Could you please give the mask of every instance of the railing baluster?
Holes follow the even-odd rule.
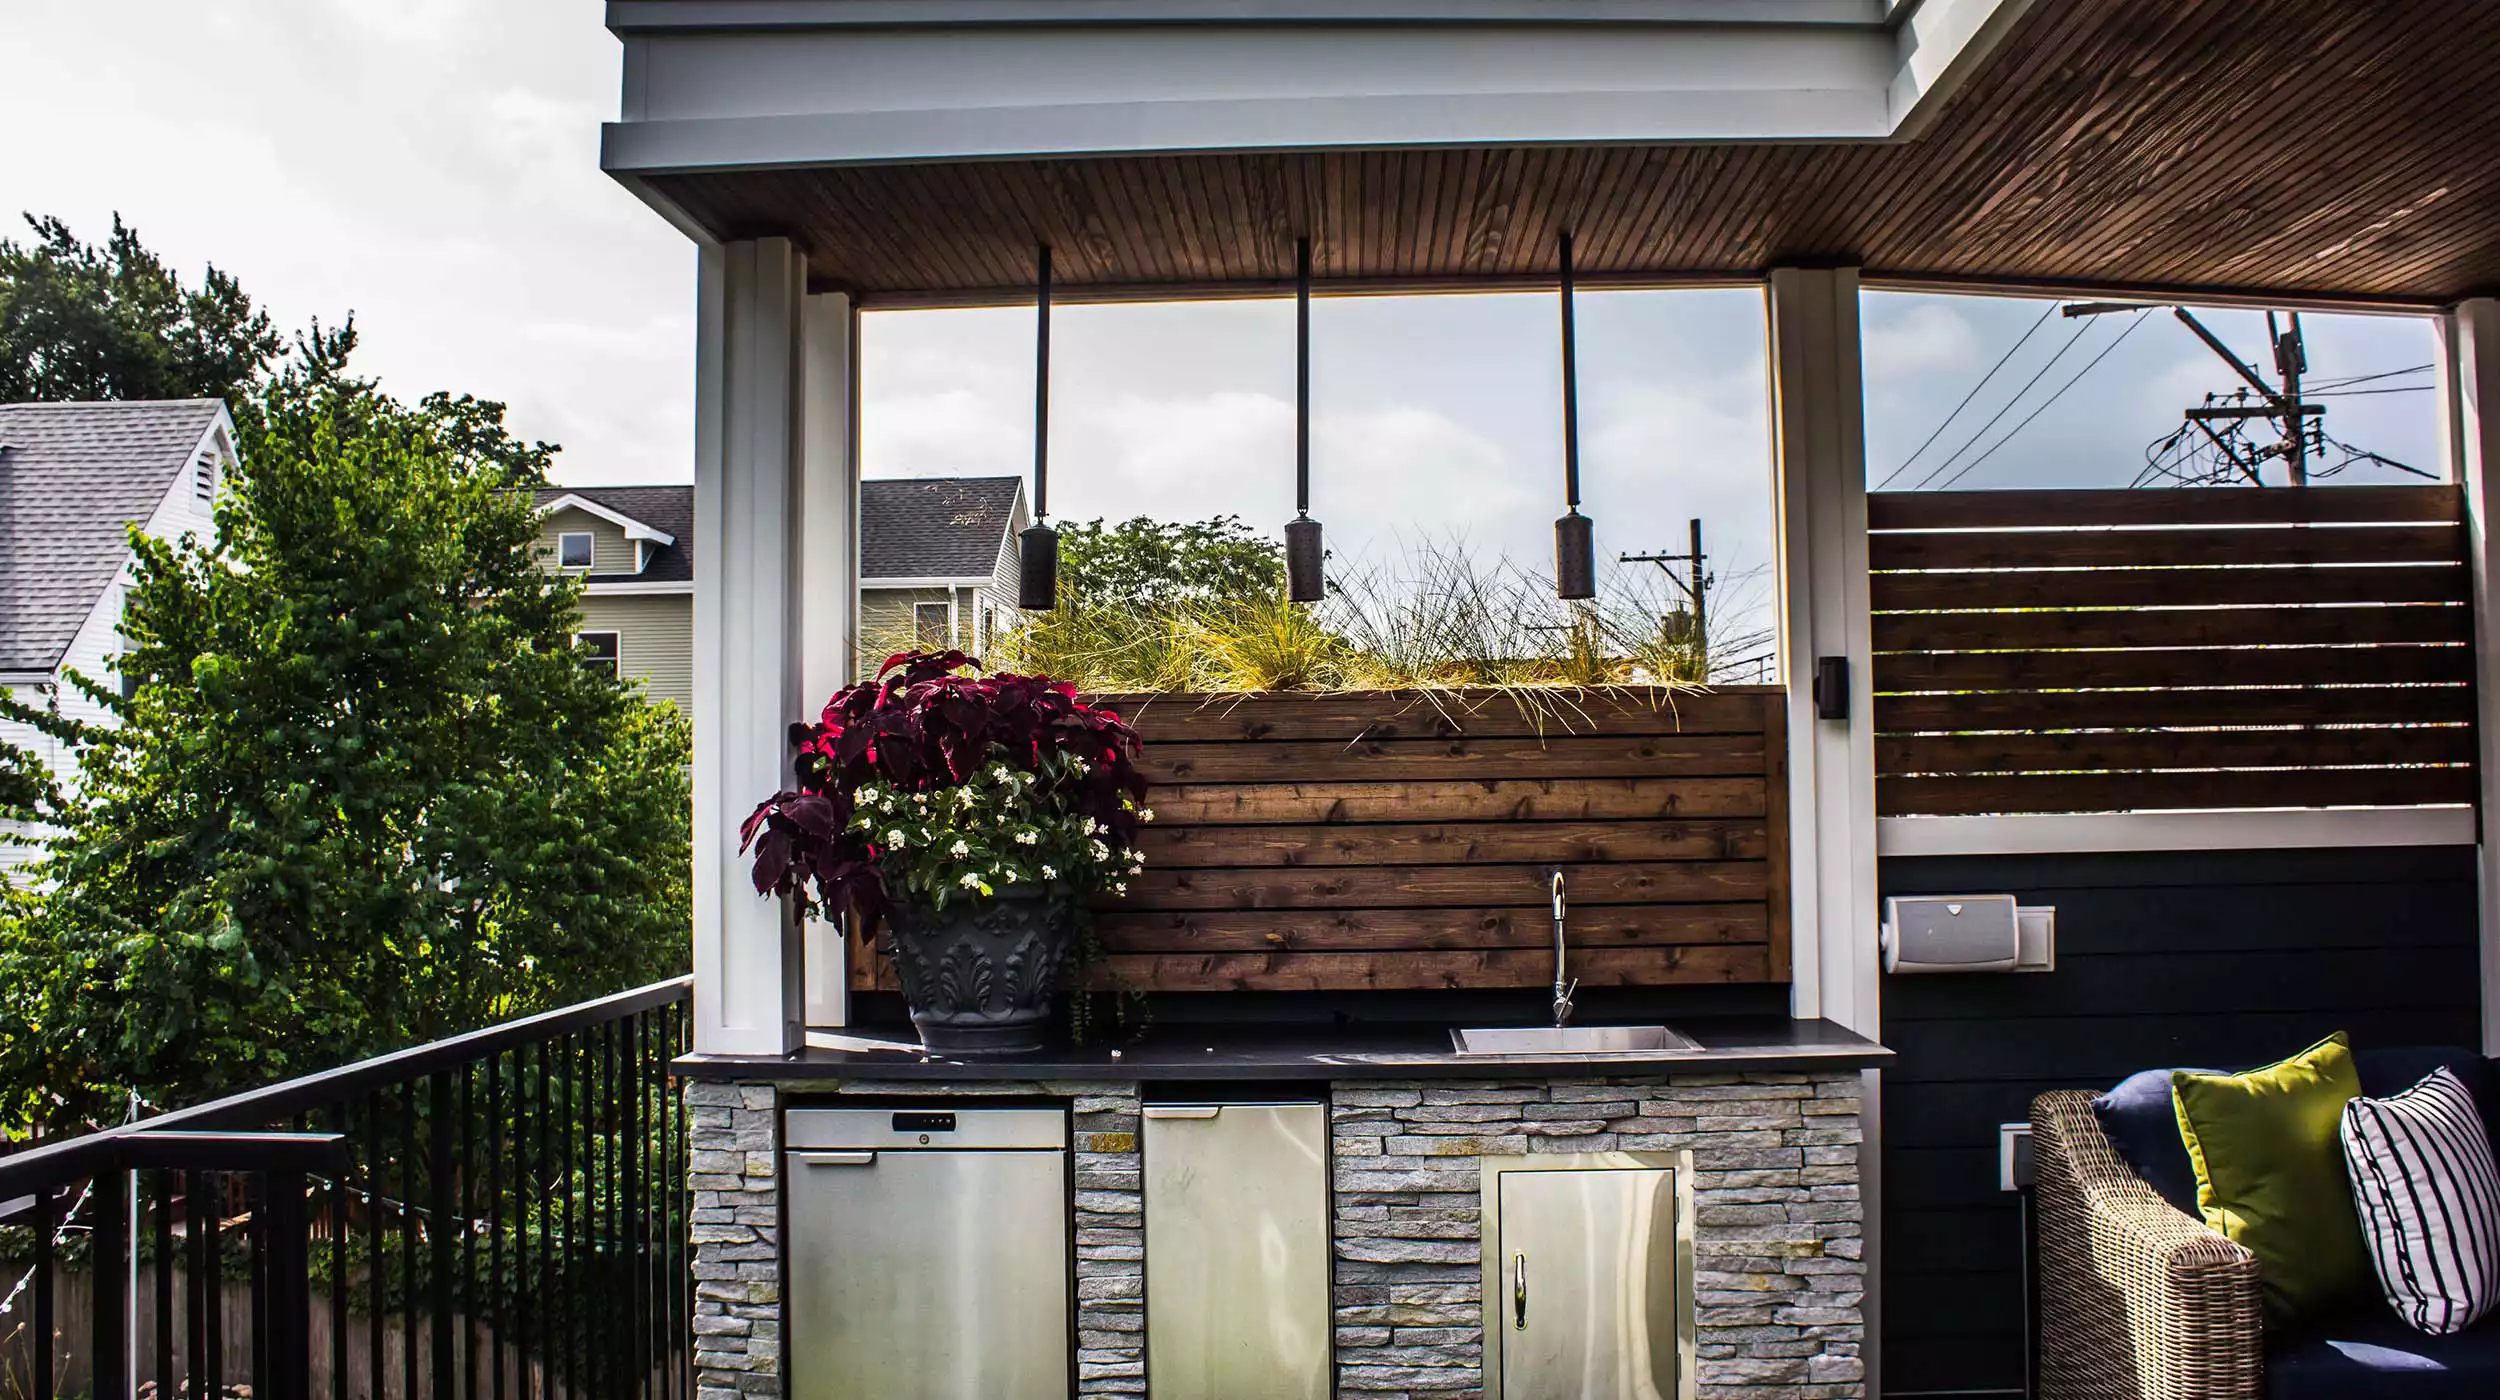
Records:
[[[396,1212],[399,1236],[401,1306],[402,1400],[419,1400],[419,1346],[415,1327],[418,1294],[417,1217],[417,1171],[419,1155],[416,1101],[419,1081],[410,1078],[399,1086],[400,1108]]]
[[[632,1239],[629,1250],[634,1301],[632,1319],[635,1365],[634,1392],[638,1400],[649,1400],[655,1328],[650,1314],[651,1236],[648,1191],[651,1175],[647,1089],[648,1057],[648,1013],[637,1013],[631,1020],[633,1110],[633,1136],[629,1186]]]
[[[331,1400],[348,1400],[347,1384],[349,1368],[347,1344],[350,1310],[348,1241],[350,1229],[347,1187],[353,1168],[343,1150],[341,1160],[327,1180],[326,1191],[331,1262],[329,1331],[332,1375]],[[342,1108],[330,1114],[334,1128],[344,1133],[350,1125]]]
[[[152,1277],[156,1355],[156,1393],[159,1400],[172,1400],[175,1394],[174,1249],[172,1238],[172,1205],[175,1192],[175,1172],[169,1168],[160,1168],[154,1173],[157,1188],[153,1227],[154,1270]]]
[[[503,1057],[500,1052],[486,1061],[487,1094],[489,1242],[488,1291],[488,1334],[491,1339],[491,1400],[505,1400],[506,1308],[503,1281],[504,1240],[507,1211],[503,1180],[503,1151],[506,1123],[503,1107],[501,1066]]]
[[[131,1393],[128,1351],[128,1314],[127,1271],[130,1174],[114,1169],[100,1174],[92,1182],[89,1252],[92,1286],[91,1371],[93,1400],[127,1400]]]
[[[539,1276],[536,1294],[537,1380],[540,1396],[553,1400],[558,1365],[557,1326],[559,1307],[555,1297],[554,1263],[556,1254],[554,1207],[557,1199],[557,1182],[549,1175],[555,1163],[553,1128],[554,1116],[553,1087],[554,1040],[538,1044],[538,1074],[535,1106],[537,1153],[533,1167],[538,1227],[536,1242]]]
[[[516,1219],[521,1223],[515,1238],[515,1274],[516,1334],[519,1363],[517,1400],[536,1400],[544,1392],[535,1369],[535,1359],[544,1346],[534,1346],[532,1298],[543,1281],[544,1261],[543,1239],[536,1242],[540,1273],[532,1274],[531,1253],[544,1211],[545,1197],[539,1185],[544,1159],[544,1115],[540,1108],[543,1092],[543,1048],[538,1058],[541,1072],[534,1078],[527,1076],[531,1047],[524,1045],[516,1054],[515,1084],[516,1106],[515,1154]],[[539,1134],[533,1153],[532,1132]]]
[[[455,1400],[452,1289],[454,1256],[452,1180],[452,1091],[449,1071],[436,1071],[430,1082],[427,1102],[430,1113],[427,1165],[430,1193],[427,1227],[431,1389],[434,1400]]]
[[[201,1285],[206,1338],[202,1395],[222,1398],[225,1386],[223,1311],[223,1265],[222,1228],[225,1205],[226,1178],[223,1173],[207,1172],[195,1178],[202,1189],[200,1199],[207,1205],[206,1246]],[[195,1212],[194,1231],[202,1229]]]
[[[669,1230],[671,1317],[671,1337],[676,1356],[671,1367],[678,1400],[695,1400],[695,1372],[691,1333],[693,1310],[692,1285],[689,1263],[691,1214],[694,1200],[691,1179],[690,1115],[682,1082],[674,1082],[669,1090],[674,1124],[671,1152],[672,1193]],[[670,1047],[672,1057],[687,1051],[690,1018],[680,1006],[672,1005],[670,1012]]]
[[[30,1343],[33,1367],[33,1400],[52,1400],[55,1395],[54,1346],[55,1325],[53,1275],[56,1222],[55,1197],[50,1186],[36,1191],[34,1254],[32,1281],[33,1297],[32,1336]]]
[[[269,1366],[273,1342],[270,1334],[272,1307],[269,1283],[266,1229],[269,1204],[266,1179],[258,1173],[243,1177],[247,1215],[246,1234],[248,1276],[251,1305],[250,1329],[252,1386],[255,1397],[270,1393],[272,1387]]]
[[[204,1198],[204,1176],[198,1171],[185,1172],[184,1183],[185,1230],[189,1261],[186,1289],[186,1386],[192,1400],[202,1400],[208,1395],[206,1295],[208,1270],[208,1246],[201,1220],[201,1203]]]
[[[581,1059],[578,1035],[568,1035],[562,1043],[563,1077],[561,1101],[562,1168],[559,1179],[562,1196],[559,1214],[563,1239],[560,1274],[563,1291],[564,1327],[559,1341],[564,1362],[560,1371],[565,1385],[565,1400],[583,1400],[579,1393],[581,1377],[578,1350],[580,1327],[580,1273],[575,1210],[575,1173],[579,1112],[579,1068]]]
[[[460,1067],[459,1128],[456,1147],[459,1163],[457,1182],[459,1202],[459,1226],[462,1256],[459,1272],[459,1308],[465,1394],[472,1400],[479,1396],[478,1320],[479,1316],[476,1275],[477,1240],[474,1160],[477,1132],[474,1110],[475,1064]]]
[[[601,1395],[614,1398],[619,1392],[616,1363],[623,1351],[617,1344],[615,1294],[620,1271],[617,1253],[621,1202],[618,1192],[621,1137],[618,1130],[615,1022],[604,1022],[598,1030],[593,1121],[599,1171],[598,1213],[593,1225],[594,1259],[598,1277],[597,1291],[602,1301],[597,1362]]]
[[[382,1231],[382,1204],[384,1149],[384,1116],[378,1090],[365,1096],[366,1146],[364,1206],[366,1215],[369,1374],[372,1400],[384,1400],[386,1369],[385,1325],[387,1316],[386,1261]]]

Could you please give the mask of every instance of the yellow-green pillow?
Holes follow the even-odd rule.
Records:
[[[2343,1106],[2361,1093],[2357,1073],[2345,1035],[2340,1032],[2287,1060],[2239,1075],[2175,1071],[2171,1085],[2181,1132],[2197,1176],[2199,1211],[2209,1224],[2257,1256],[2265,1321],[2275,1327],[2313,1316],[2368,1290],[2374,1276],[2351,1196],[2339,1138]]]

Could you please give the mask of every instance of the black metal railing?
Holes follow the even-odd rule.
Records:
[[[249,1384],[254,1400],[692,1400],[687,1117],[667,1067],[689,1045],[689,980],[677,979],[0,1158],[0,1400],[224,1397]]]

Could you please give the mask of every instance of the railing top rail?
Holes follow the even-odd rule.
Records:
[[[532,1044],[690,998],[692,977],[683,976],[413,1047],[164,1114],[135,1126],[152,1131],[254,1127],[371,1090],[401,1083],[483,1059],[521,1045]]]
[[[0,1160],[0,1200],[8,1200],[109,1171],[159,1167],[238,1172],[293,1171],[310,1173],[339,1170],[346,1162],[345,1137],[334,1133],[152,1133],[143,1122],[32,1149]]]

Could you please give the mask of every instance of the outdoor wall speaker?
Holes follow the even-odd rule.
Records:
[[[1324,558],[1321,523],[1303,514],[1285,526],[1288,596],[1290,601],[1298,603],[1315,603],[1323,600],[1325,595]]]
[[[2012,895],[1979,895],[1975,896],[1898,896],[1886,899],[1882,941],[1885,971],[1892,973],[2009,972],[2016,970],[2022,954],[2017,899]]]
[[[1058,571],[1058,536],[1050,526],[1037,522],[1020,533],[1020,554],[1018,608],[1029,611],[1046,611],[1055,608]]]
[[[1556,575],[1557,597],[1566,600],[1581,600],[1595,597],[1593,535],[1592,520],[1574,510],[1555,521]]]

